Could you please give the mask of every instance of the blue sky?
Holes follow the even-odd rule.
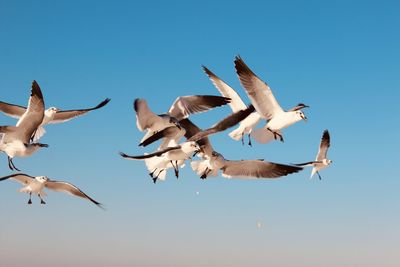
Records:
[[[394,109],[399,98],[400,24],[398,1],[154,1],[147,3],[139,1],[1,1],[0,6],[0,100],[25,106],[33,78],[39,82],[45,96],[46,105],[67,109],[93,106],[108,96],[113,99],[105,108],[64,124],[49,126],[42,142],[51,145],[28,159],[15,158],[16,165],[30,175],[46,175],[54,179],[70,181],[107,207],[105,213],[88,202],[49,191],[46,206],[40,206],[36,197],[32,206],[26,205],[28,197],[15,191],[20,187],[11,181],[1,183],[0,209],[3,213],[0,234],[0,259],[5,266],[111,266],[277,266],[396,266],[400,264],[397,251],[400,229],[399,176],[395,168],[399,161],[399,127]],[[233,60],[238,53],[262,79],[268,82],[284,109],[303,101],[312,107],[306,111],[309,121],[296,124],[285,131],[286,142],[248,147],[233,141],[224,133],[211,137],[215,148],[229,159],[262,159],[287,163],[314,159],[323,129],[329,129],[333,141],[329,155],[334,164],[322,172],[323,180],[308,180],[309,170],[277,180],[228,180],[219,177],[202,181],[186,167],[177,181],[170,172],[167,181],[153,185],[143,163],[123,160],[117,155],[118,150],[137,155],[147,151],[136,146],[143,135],[136,129],[132,101],[138,97],[145,98],[156,113],[165,112],[177,96],[195,94],[219,94],[200,69],[203,63],[231,85],[247,100],[234,71]],[[228,107],[192,117],[204,129],[230,113]],[[4,154],[0,175],[10,175]],[[0,125],[14,124],[15,120],[0,115]],[[263,223],[259,230],[256,226],[257,222]]]

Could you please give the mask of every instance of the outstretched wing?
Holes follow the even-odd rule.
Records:
[[[192,141],[196,141],[215,133],[221,132],[229,128],[234,126],[247,117],[253,112],[256,110],[254,108],[251,104],[249,107],[244,110],[240,110],[237,112],[231,114],[216,124],[212,127],[196,134],[187,140]]]
[[[0,181],[3,181],[8,179],[12,179],[22,184],[27,185],[35,178],[29,175],[22,173],[15,173],[17,174],[13,174],[6,176],[0,178]]]
[[[204,71],[208,76],[214,85],[221,94],[223,96],[231,99],[231,101],[229,104],[233,112],[237,112],[237,111],[246,109],[247,107],[245,103],[242,100],[236,91],[217,76],[207,68],[203,66]]]
[[[191,96],[182,96],[177,98],[169,109],[168,114],[169,115],[177,119],[178,121],[188,117],[191,114],[199,113],[207,111],[213,108],[225,105],[229,103],[230,99],[225,97],[208,95],[195,95]]]
[[[89,200],[98,206],[102,208],[102,204],[93,199],[86,194],[77,187],[74,185],[66,182],[49,180],[45,182],[45,187],[46,187],[51,190],[62,192],[75,196],[87,199]]]
[[[318,161],[320,161],[327,158],[327,153],[328,149],[330,146],[330,136],[328,130],[325,130],[323,133],[321,140],[321,141],[318,153],[316,159]]]
[[[111,99],[107,98],[96,106],[91,108],[75,110],[67,110],[59,111],[55,114],[53,119],[48,123],[52,124],[65,122],[75,118],[79,116],[81,116],[93,110],[99,109],[105,106]]]
[[[225,160],[225,166],[221,169],[223,173],[223,176],[228,177],[254,178],[276,178],[301,171],[303,168],[296,166],[282,164],[265,161],[257,160],[251,160],[233,161]]]
[[[130,159],[133,159],[140,160],[157,156],[160,156],[169,151],[179,149],[182,147],[180,146],[176,146],[174,147],[169,147],[159,151],[152,153],[144,155],[132,156],[126,154],[122,152],[119,153],[122,157]]]
[[[150,110],[147,104],[147,101],[143,99],[135,99],[134,104],[134,109],[136,113],[136,120],[137,126],[140,131],[143,131],[149,128],[158,122],[162,122],[162,120],[160,117]]]
[[[31,95],[29,99],[28,108],[19,120],[16,125],[19,129],[17,134],[18,135],[14,137],[25,143],[29,143],[30,138],[34,132],[43,121],[44,113],[44,101],[42,93],[40,88],[36,81],[33,81],[31,91]]]
[[[269,86],[265,82],[258,78],[239,56],[237,56],[234,61],[237,74],[241,83],[258,113],[264,117],[265,119],[270,120],[276,113],[283,112],[283,110],[275,98]]]
[[[154,134],[142,141],[139,145],[139,146],[143,146],[146,147],[146,146],[163,138],[173,139],[178,136],[183,136],[182,130],[175,126],[170,126]]]
[[[5,102],[0,101],[0,111],[9,116],[14,118],[18,119],[25,113],[26,109],[26,107],[21,106],[7,103]]]

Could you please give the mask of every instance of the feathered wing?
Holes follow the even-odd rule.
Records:
[[[179,121],[183,119],[188,117],[190,114],[194,114],[204,112],[216,107],[222,106],[228,104],[230,101],[230,99],[225,97],[209,95],[194,95],[190,96],[181,96],[176,99],[168,111],[168,115],[169,115],[175,118]]]
[[[330,136],[328,130],[325,130],[323,133],[321,140],[321,141],[318,153],[316,159],[318,161],[320,161],[327,158],[327,152],[330,146]]]
[[[190,138],[189,137],[189,141],[197,141],[212,134],[216,133],[221,132],[229,128],[234,126],[247,117],[253,112],[256,110],[254,108],[251,104],[249,107],[244,110],[240,110],[237,112],[231,114],[210,128],[201,132],[199,132]]]
[[[151,111],[147,104],[147,101],[143,99],[135,99],[134,104],[134,109],[136,113],[136,120],[137,126],[140,131],[143,131],[149,128],[154,124],[158,122],[163,121],[162,120],[158,115]]]
[[[163,138],[168,139],[167,142],[163,142],[161,148],[165,148],[166,146],[169,142],[169,140],[174,140],[178,141],[184,134],[184,129],[179,129],[178,127],[174,126],[170,126],[154,134],[142,141],[139,145],[139,146],[143,146],[145,147]]]
[[[74,110],[65,110],[59,111],[55,114],[53,119],[48,123],[52,124],[65,122],[75,118],[79,116],[81,116],[91,111],[104,107],[111,99],[107,98],[96,106],[91,108]]]
[[[234,62],[236,71],[240,81],[251,101],[258,113],[266,119],[270,120],[276,113],[283,112],[283,110],[275,98],[269,86],[255,75],[251,70],[244,62],[240,57],[236,57]]]
[[[198,133],[202,131],[198,126],[188,119],[185,119],[180,121],[180,125],[184,128],[186,132],[185,134],[185,138],[189,139],[191,138]],[[196,141],[197,143],[201,148],[204,154],[210,156],[213,151],[213,148],[210,141],[209,140],[207,136],[203,138]]]
[[[287,165],[265,161],[259,160],[250,160],[234,161],[226,160],[223,168],[221,168],[224,177],[252,178],[276,178],[301,171],[303,168],[296,166]]]
[[[269,131],[266,126],[253,130],[250,134],[252,138],[253,137],[258,143],[265,144],[271,141],[275,140],[275,138],[273,132]],[[278,131],[275,132],[279,134],[282,136],[283,136],[282,132],[278,130]]]
[[[44,101],[42,93],[40,88],[36,81],[33,81],[32,85],[31,94],[29,100],[27,109],[19,120],[16,125],[19,129],[14,137],[16,139],[18,139],[25,143],[29,143],[31,137],[43,120],[44,114]]]
[[[35,178],[29,175],[22,173],[15,173],[17,174],[13,174],[6,176],[0,177],[0,181],[3,181],[8,179],[12,179],[22,184],[27,185]]]
[[[26,107],[21,106],[7,103],[5,102],[0,101],[0,111],[4,113],[5,115],[18,119],[25,113],[26,109]]]
[[[119,155],[125,158],[132,159],[140,160],[149,158],[157,156],[160,156],[169,151],[179,149],[181,148],[181,146],[177,146],[175,147],[169,147],[159,151],[153,153],[142,155],[134,156],[128,155],[122,152],[118,153],[121,154]]]
[[[45,187],[46,187],[51,190],[62,192],[75,196],[87,199],[94,203],[95,204],[100,207],[102,207],[102,204],[93,199],[86,194],[77,187],[74,185],[66,182],[49,180],[45,182]]]
[[[236,91],[217,76],[207,68],[203,65],[203,69],[219,92],[220,92],[223,97],[231,98],[231,102],[228,104],[231,108],[233,112],[238,112],[239,110],[243,110],[247,108],[246,104],[244,103]]]

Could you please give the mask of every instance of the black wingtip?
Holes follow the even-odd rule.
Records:
[[[33,80],[31,90],[31,97],[33,96],[37,96],[38,98],[43,99],[43,97],[40,87],[36,81],[37,80]]]
[[[140,99],[138,98],[137,97],[134,101],[133,105],[134,107],[135,112],[138,112],[139,106],[138,108]]]
[[[92,109],[98,109],[103,107],[111,101],[111,99],[109,98],[107,98],[104,100],[95,107]]]

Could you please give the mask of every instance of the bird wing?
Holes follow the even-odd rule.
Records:
[[[29,175],[22,173],[15,173],[17,174],[13,174],[6,176],[1,177],[0,180],[1,181],[9,179],[12,179],[22,184],[27,185],[35,178]]]
[[[171,139],[180,134],[180,136],[182,136],[181,132],[182,130],[175,126],[171,126],[157,132],[144,140],[139,144],[139,146],[143,146],[146,147],[146,146],[163,138],[166,138]]]
[[[217,76],[207,68],[203,66],[204,71],[208,76],[214,85],[221,94],[223,96],[231,99],[231,101],[229,104],[233,112],[237,112],[237,111],[246,109],[247,107],[245,103],[242,100],[236,91]]]
[[[221,168],[224,177],[230,177],[255,178],[276,178],[290,174],[295,173],[303,169],[303,168],[296,166],[287,165],[265,161],[259,160],[252,160],[232,161],[226,160],[223,168]]]
[[[169,147],[159,151],[152,153],[144,155],[132,156],[126,154],[122,152],[119,153],[122,157],[130,159],[134,159],[139,160],[153,157],[158,156],[160,156],[169,151],[179,149],[182,147],[180,146],[177,146],[173,147]]]
[[[258,78],[239,56],[237,56],[234,62],[236,71],[240,81],[251,101],[258,113],[264,117],[265,119],[270,120],[276,113],[283,112],[283,110],[275,98],[269,86],[265,82]]]
[[[81,116],[93,110],[95,110],[103,107],[112,99],[107,98],[96,106],[91,108],[86,109],[72,110],[65,110],[59,111],[55,114],[53,119],[49,122],[49,124],[53,124],[65,122],[75,118],[79,116]]]
[[[90,200],[92,202],[98,206],[101,207],[102,204],[93,199],[86,194],[77,187],[74,185],[66,182],[49,180],[45,182],[45,187],[49,188],[48,189],[60,192],[63,192],[71,195],[76,196]]]
[[[297,104],[295,107],[294,107],[287,111],[297,111],[305,108],[309,108],[309,106],[302,103]]]
[[[330,136],[328,130],[325,130],[323,133],[321,140],[321,141],[318,153],[316,159],[318,161],[320,161],[327,158],[327,153],[328,149],[330,146]]]
[[[14,118],[18,119],[25,113],[26,109],[26,107],[21,106],[7,103],[5,102],[0,101],[0,111],[9,116]]]
[[[196,134],[187,140],[191,141],[196,141],[201,139],[209,135],[223,131],[229,128],[234,126],[247,117],[253,112],[255,111],[254,107],[255,106],[251,105],[249,107],[244,110],[240,110],[237,112],[231,114],[220,121],[212,127],[203,131],[196,133]]]
[[[31,91],[31,95],[29,99],[28,106],[27,110],[25,112],[19,120],[16,125],[19,129],[16,138],[20,140],[25,143],[29,143],[30,138],[34,132],[43,121],[44,113],[44,101],[42,93],[40,88],[36,81],[33,81]]]
[[[169,115],[177,119],[178,121],[188,117],[191,114],[199,113],[207,111],[213,108],[225,105],[229,103],[230,99],[225,97],[208,95],[194,95],[190,96],[181,96],[176,99],[168,111],[168,115]]]
[[[161,118],[150,110],[147,104],[147,101],[143,99],[135,99],[134,104],[134,109],[136,113],[137,126],[140,131],[144,131],[144,130],[149,128],[155,123],[162,120]]]

